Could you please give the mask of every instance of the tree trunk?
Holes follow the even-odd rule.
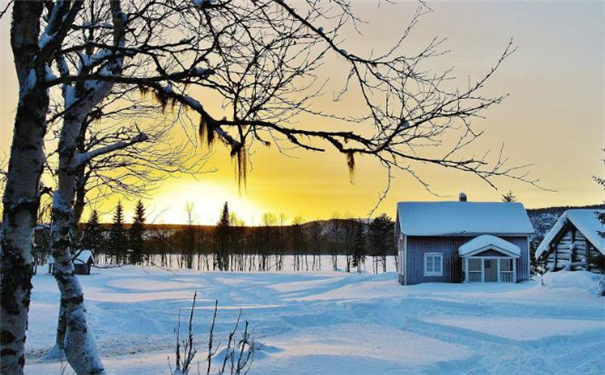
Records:
[[[21,374],[24,363],[24,352],[25,334],[31,289],[31,279],[33,272],[33,237],[39,204],[40,178],[44,162],[43,139],[45,131],[44,117],[46,111],[38,109],[48,103],[48,97],[43,93],[33,93],[21,99],[17,111],[9,168],[3,202],[4,211],[0,235],[1,251],[0,259],[1,295],[0,325],[1,329],[1,362],[0,373],[5,374]]]
[[[31,280],[33,270],[32,245],[39,203],[40,179],[45,158],[43,146],[43,140],[46,130],[45,118],[49,100],[47,91],[39,83],[44,76],[44,68],[34,66],[34,58],[38,51],[38,36],[40,29],[40,18],[43,8],[42,2],[32,1],[14,3],[11,30],[11,44],[15,58],[15,65],[20,86],[19,99],[14,125],[11,151],[3,201],[3,211],[2,226],[0,230],[0,373],[7,375],[23,373],[27,320],[32,285]]]
[[[61,293],[61,305],[57,331],[57,341],[53,353],[59,353],[64,352],[69,363],[77,374],[104,374],[105,372],[94,338],[87,325],[83,291],[74,270],[71,251],[72,243],[71,237],[73,226],[73,205],[75,196],[76,180],[76,167],[75,163],[76,143],[81,125],[88,105],[67,114],[63,124],[59,144],[59,155],[58,186],[53,196],[52,220],[51,229],[51,249],[55,262],[55,268],[54,275]]]
[[[75,88],[75,96],[80,99],[77,105],[71,106],[64,116],[59,142],[59,151],[58,186],[53,196],[51,232],[51,249],[55,262],[54,275],[61,294],[61,307],[58,322],[56,349],[63,348],[66,357],[73,370],[79,375],[106,374],[93,336],[87,324],[83,292],[75,272],[71,254],[74,220],[79,220],[80,211],[74,211],[74,202],[77,186],[77,177],[82,167],[77,157],[78,145],[86,115],[110,93],[113,86],[111,82],[100,83],[79,82]],[[121,44],[124,36],[124,20],[119,1],[110,1],[114,30],[114,45]],[[123,58],[116,58],[109,70],[117,74],[122,68]],[[69,100],[65,97],[66,105]],[[86,69],[81,73],[87,73]]]

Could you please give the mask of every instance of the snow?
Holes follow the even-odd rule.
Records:
[[[211,70],[207,68],[197,67],[195,70],[195,74],[199,75],[200,76],[208,75],[211,71]]]
[[[565,288],[577,288],[588,291],[594,294],[601,295],[605,290],[605,276],[586,271],[577,271],[561,270],[563,271],[551,272],[547,272],[542,278],[543,285],[550,289]]]
[[[398,203],[397,219],[399,224],[399,230],[403,235],[418,236],[439,236],[473,234],[486,234],[499,235],[516,234],[529,235],[533,233],[533,228],[522,203],[494,202],[456,202],[402,202]]]
[[[597,219],[597,212],[601,213],[605,212],[605,210],[583,209],[572,209],[564,212],[560,217],[541,243],[536,251],[535,258],[539,258],[543,252],[547,250],[550,244],[557,235],[564,227],[570,221],[590,242],[598,250],[603,254],[605,254],[605,240],[598,232],[605,232],[605,228],[601,222]]]
[[[45,66],[45,80],[46,82],[50,82],[56,80],[57,78],[50,67],[49,66]]]
[[[459,247],[458,252],[460,256],[468,255],[472,253],[486,250],[492,247],[503,250],[513,255],[520,256],[521,252],[519,247],[503,239],[494,236],[488,235],[481,235],[466,243]]]
[[[44,48],[52,38],[50,35],[45,32],[40,36],[38,43],[39,48]]]
[[[27,85],[28,89],[31,89],[35,87],[37,80],[37,78],[36,73],[34,69],[31,69],[29,72],[27,79]]]
[[[174,363],[174,334],[179,312],[187,314],[195,290],[199,292],[194,319],[194,331],[199,352],[196,361],[204,364],[204,351],[215,298],[219,303],[215,340],[224,344],[240,310],[249,323],[259,349],[255,354],[250,375],[365,374],[479,374],[483,375],[568,374],[601,375],[605,369],[605,299],[587,292],[583,285],[574,282],[565,287],[553,287],[553,277],[546,277],[544,286],[535,281],[518,284],[426,284],[406,287],[399,285],[393,272],[378,275],[337,272],[269,272],[261,273],[205,272],[124,266],[120,268],[93,269],[91,276],[80,277],[87,301],[88,318],[109,375],[168,374],[168,362]],[[42,360],[53,345],[59,294],[52,275],[41,273],[34,276],[27,346],[26,374],[60,374],[61,363]]]
[[[218,0],[192,0],[193,4],[197,7],[203,7],[204,5],[204,3],[209,3],[212,5],[216,5],[218,4]]]
[[[65,101],[65,107],[68,108],[72,106],[78,99],[76,96],[75,88],[69,85],[65,85],[63,86],[63,90]]]
[[[83,65],[88,66],[96,64],[100,61],[106,60],[109,57],[113,54],[113,52],[109,50],[101,50],[101,51],[93,55],[89,56],[87,60],[83,63]]]

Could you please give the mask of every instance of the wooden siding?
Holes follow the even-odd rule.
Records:
[[[460,246],[474,238],[474,237],[434,237],[406,236],[407,252],[405,263],[404,275],[398,279],[404,282],[408,285],[413,285],[425,282],[461,282],[463,278],[462,263],[457,251]],[[500,237],[512,243],[521,249],[521,256],[517,261],[517,275],[518,281],[528,280],[530,275],[529,272],[529,256],[528,239],[526,236],[518,237],[508,237]],[[443,253],[443,276],[424,276],[424,253]]]
[[[556,271],[564,269],[571,261],[571,270],[585,270],[591,268],[591,264],[587,264],[587,254],[596,255],[597,251],[581,232],[572,224],[568,223],[554,239],[550,244],[550,249],[541,257],[544,259],[547,270],[554,270]]]

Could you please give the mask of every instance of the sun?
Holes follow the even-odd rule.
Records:
[[[187,222],[186,204],[193,204],[193,219],[195,224],[210,225],[216,224],[223,208],[224,203],[228,201],[230,213],[235,213],[239,219],[243,220],[247,226],[257,224],[264,211],[249,198],[245,192],[239,193],[237,187],[232,184],[223,185],[204,181],[183,181],[177,180],[166,183],[154,196],[149,208],[149,219],[159,223],[182,224]]]

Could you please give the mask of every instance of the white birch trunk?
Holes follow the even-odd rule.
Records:
[[[79,375],[106,374],[96,343],[87,322],[83,291],[74,270],[71,253],[72,241],[70,237],[73,221],[77,171],[81,166],[82,155],[77,155],[79,135],[86,115],[110,93],[113,86],[112,82],[93,82],[80,82],[75,88],[65,87],[66,108],[69,106],[68,100],[78,99],[77,104],[70,106],[65,115],[59,141],[59,151],[58,186],[53,196],[51,231],[51,251],[56,263],[54,273],[61,295],[61,304],[58,322],[56,346],[49,354],[59,354],[63,352],[72,369]],[[114,29],[114,41],[116,45],[123,41],[124,20],[119,1],[111,1]],[[122,66],[122,58],[116,58],[112,65],[113,73],[118,73]],[[70,90],[76,91],[73,99]],[[87,72],[86,66],[81,71]]]
[[[8,172],[3,200],[2,227],[0,231],[0,373],[10,375],[23,373],[28,308],[30,303],[31,281],[33,266],[32,251],[33,233],[35,228],[39,203],[40,179],[44,162],[43,140],[46,129],[45,118],[49,100],[47,91],[34,83],[37,79],[44,76],[43,69],[35,69],[34,60],[38,51],[37,43],[40,26],[39,18],[42,12],[42,2],[15,2],[13,9],[11,35],[11,41],[20,88],[19,100],[15,120]]]
[[[77,374],[104,374],[105,371],[93,337],[90,330],[87,326],[86,313],[82,288],[75,273],[71,253],[71,221],[75,189],[75,172],[74,163],[76,144],[80,126],[86,113],[80,106],[74,111],[68,113],[64,121],[59,143],[59,154],[58,187],[53,196],[53,201],[51,231],[51,249],[55,262],[54,275],[61,293],[61,303],[59,321],[57,332],[57,346],[53,351],[59,355],[63,350],[69,363]]]

